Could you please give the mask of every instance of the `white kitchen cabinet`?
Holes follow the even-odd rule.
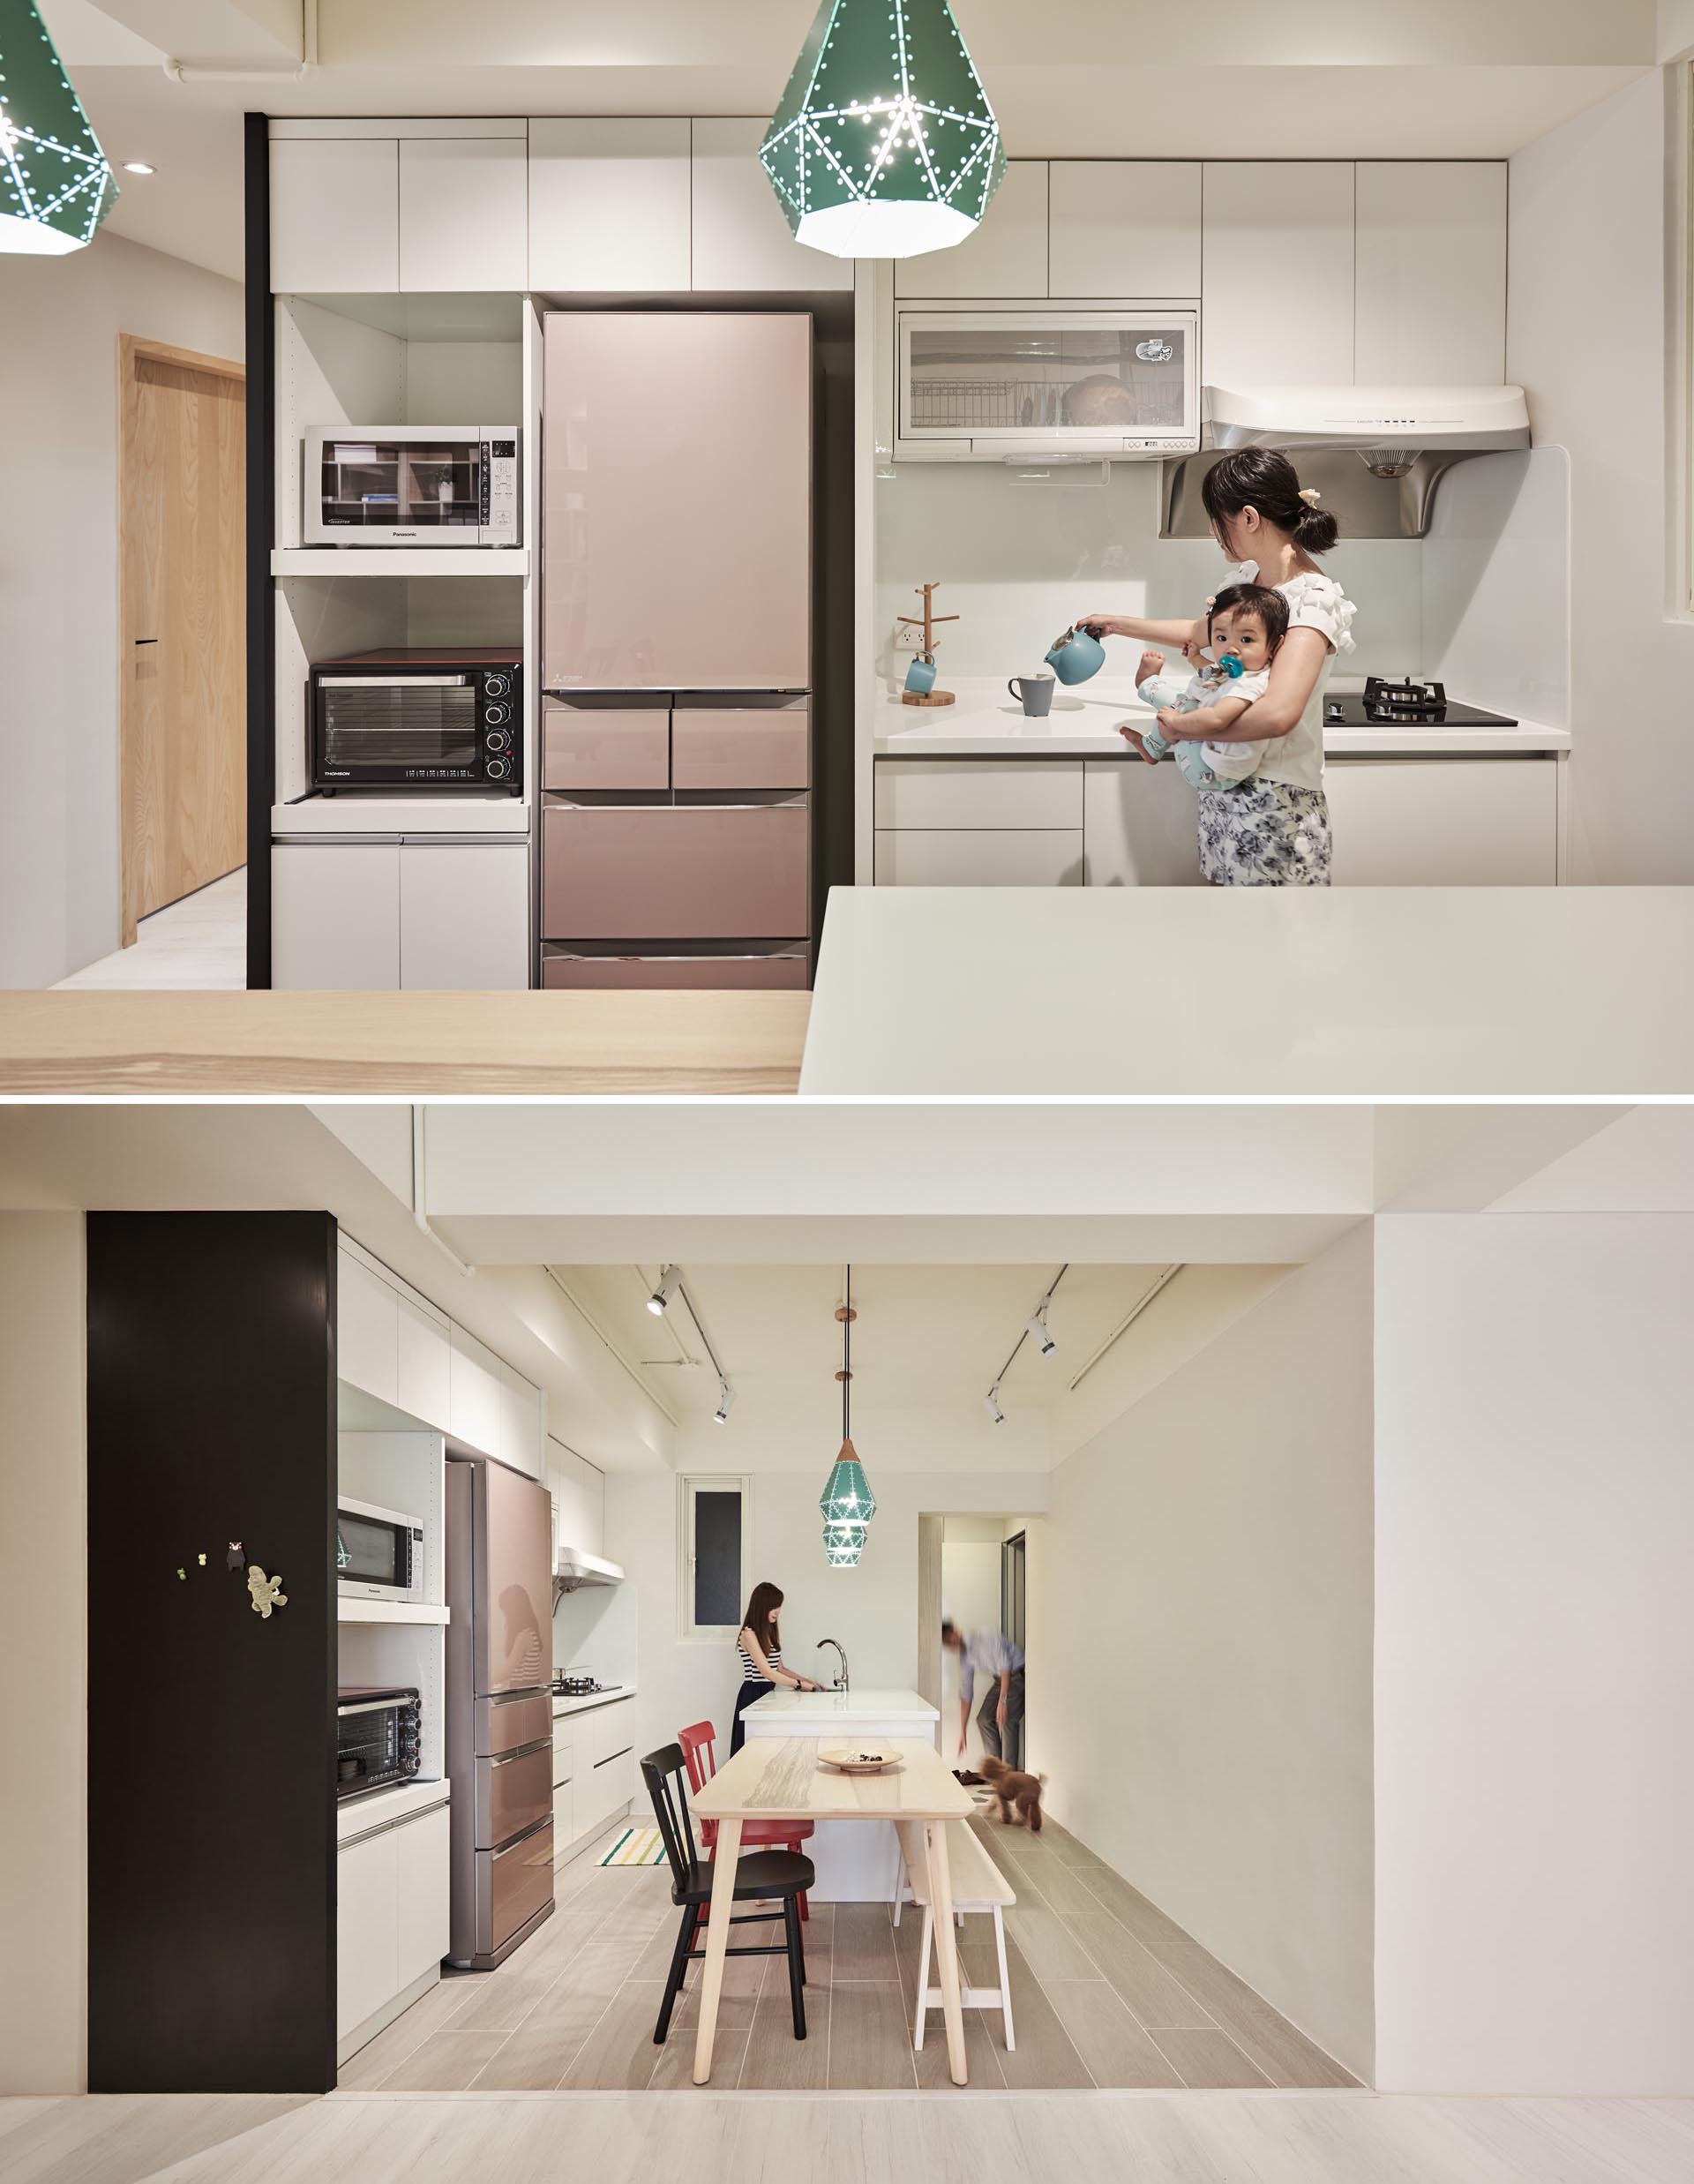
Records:
[[[1354,167],[1350,161],[1210,161],[1204,168],[1203,378],[1210,385],[1254,387],[1281,384],[1351,384],[1354,378]]]
[[[446,1804],[396,1825],[392,1832],[395,1858],[396,1895],[396,1992],[401,1992],[439,1966],[450,1946],[450,1817]]]
[[[896,261],[895,290],[901,298],[993,298],[1044,299],[1048,294],[1048,163],[1045,161],[1012,161],[978,229],[957,245]]]
[[[1048,294],[1054,298],[1190,298],[1201,295],[1203,167],[1200,161],[1053,161],[1049,170]]]
[[[785,291],[851,290],[853,281],[853,262],[798,244],[757,154],[768,124],[761,119],[715,118],[693,121],[691,168],[692,288],[697,291]]]
[[[408,292],[521,291],[527,287],[528,239],[527,146],[521,136],[403,138],[398,147],[399,227],[399,287]]]
[[[1552,885],[1557,882],[1557,760],[1554,758],[1395,759],[1367,757],[1330,760],[1323,775],[1334,838],[1333,878],[1336,885]]]
[[[556,1869],[566,1862],[570,1856],[575,1840],[573,1783],[568,1779],[562,1782],[555,1782],[552,1792],[553,1835]]]
[[[476,1451],[488,1455],[500,1456],[504,1419],[501,1361],[468,1332],[455,1325],[451,1327],[449,1427],[453,1437]]]
[[[274,139],[269,144],[271,288],[274,293],[393,293],[401,286],[399,146],[391,132],[385,136],[326,139]]]
[[[1499,384],[1505,374],[1508,168],[1504,161],[1384,161],[1362,162],[1357,167],[1356,379],[1366,383]]]
[[[875,881],[878,885],[1035,887],[1083,884],[1084,834],[1077,829],[877,829],[875,842]]]
[[[391,1405],[399,1403],[399,1296],[397,1291],[343,1245],[338,1251],[337,1295],[337,1377]]]
[[[690,123],[686,118],[536,118],[528,123],[528,288],[543,291],[686,291],[691,281]]]
[[[397,842],[337,844],[278,844],[272,850],[273,987],[285,990],[380,990],[400,986],[400,845]]]
[[[337,1980],[337,2037],[344,2038],[391,2001],[399,1990],[397,1852],[394,1830],[390,1828],[340,1849],[336,1860]]]
[[[579,1840],[604,1825],[631,1802],[639,1772],[633,1750],[636,1702],[629,1699],[573,1717],[574,1754],[573,1778],[573,1840]]]
[[[1082,760],[940,759],[881,760],[875,764],[875,824],[883,829],[1080,829],[1083,817],[1083,764]]]
[[[399,866],[399,983],[408,990],[522,990],[529,985],[529,863],[527,840],[476,844],[437,843],[418,839],[403,844]]]
[[[398,1310],[398,1407],[409,1415],[445,1431],[450,1427],[450,1322],[402,1295],[396,1297]]]
[[[560,1542],[597,1555],[604,1555],[604,1475],[551,1437],[547,1441],[549,1485],[558,1512],[558,1530]]]
[[[499,1363],[501,1419],[500,1444],[496,1452],[505,1460],[539,1480],[545,1477],[545,1437],[543,1424],[543,1399],[540,1391],[503,1360]]]
[[[1173,762],[1151,768],[1137,760],[1088,762],[1085,771],[1084,880],[1091,887],[1202,884],[1198,860],[1196,795]]]

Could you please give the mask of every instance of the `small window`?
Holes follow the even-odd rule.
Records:
[[[747,1552],[750,1527],[750,1482],[746,1477],[687,1477],[681,1481],[678,1636],[682,1642],[721,1643],[734,1640],[748,1593]]]

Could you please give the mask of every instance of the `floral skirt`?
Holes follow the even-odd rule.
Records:
[[[1271,780],[1255,779],[1226,791],[1202,789],[1198,796],[1199,853],[1203,876],[1212,884],[1233,886],[1330,886],[1332,837],[1324,792]]]

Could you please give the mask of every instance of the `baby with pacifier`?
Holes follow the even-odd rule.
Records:
[[[1165,655],[1154,649],[1143,652],[1136,678],[1137,695],[1157,713],[1157,730],[1122,723],[1119,732],[1152,763],[1172,751],[1185,778],[1196,788],[1233,789],[1254,776],[1269,747],[1269,740],[1218,742],[1208,739],[1213,731],[1231,725],[1266,691],[1271,661],[1289,627],[1289,606],[1280,592],[1252,582],[1232,584],[1216,595],[1207,612],[1207,642],[1215,657],[1197,647],[1184,649],[1197,671],[1185,681],[1164,676]]]

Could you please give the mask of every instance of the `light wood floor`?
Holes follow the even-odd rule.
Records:
[[[416,1098],[438,1094],[788,1094],[797,1092],[810,1002],[808,993],[247,993],[56,992],[0,994],[0,1093],[322,1095],[341,1092]]]
[[[246,875],[244,867],[141,919],[135,945],[116,950],[59,982],[55,991],[124,990],[243,990],[246,984]]]
[[[1066,1832],[1051,1823],[1041,1835],[974,1822],[1019,1893],[1005,1920],[1017,2045],[1008,2053],[998,2013],[970,2011],[966,2017],[970,2081],[978,2090],[1127,2088],[1347,2088],[1357,2082]],[[383,2092],[688,2089],[701,1966],[693,1968],[664,2048],[652,2038],[678,1921],[665,1868],[600,1868],[587,1856],[560,1873],[555,1918],[495,1973],[448,1979],[348,2063],[341,2089]],[[806,1931],[808,2039],[794,2040],[783,1958],[731,1960],[719,2015],[712,2090],[950,2090],[943,2034],[935,2013],[921,2054],[911,2041],[921,1917],[908,1907],[896,1931],[887,1905],[815,1905]],[[971,1983],[995,1984],[991,1923],[969,1916],[960,1942]]]
[[[1388,2098],[1364,2093],[1001,2093],[930,2100],[918,2095],[749,2094],[340,2095],[301,2104],[228,2097],[0,2102],[0,2173],[11,2184],[559,2184],[559,2180],[683,2180],[691,2184],[1089,2184],[1106,2177],[1134,2184],[1686,2184],[1694,2169],[1694,2102]]]

